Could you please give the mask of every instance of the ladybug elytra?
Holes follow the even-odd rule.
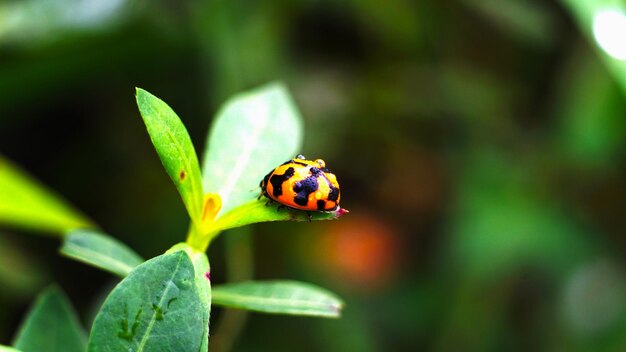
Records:
[[[289,160],[277,167],[266,175],[260,183],[262,190],[262,195],[285,206],[299,210],[314,211],[331,211],[339,209],[340,189],[335,175],[327,169],[325,163],[322,159],[308,160],[302,155],[298,155],[296,158]]]

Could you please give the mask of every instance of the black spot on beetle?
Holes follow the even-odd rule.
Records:
[[[318,175],[320,173],[320,169],[316,167],[311,167],[310,169],[310,173],[313,175]]]
[[[282,184],[288,179],[294,175],[295,171],[293,167],[289,167],[285,172],[284,174],[280,175],[275,174],[270,177],[269,180],[273,187],[273,191],[272,193],[274,197],[278,197],[283,194],[282,193]]]
[[[271,172],[265,176],[261,182],[260,180],[259,186],[263,188],[268,184],[268,181],[271,174]]]
[[[294,198],[294,202],[299,205],[302,206],[306,206],[308,202],[308,197],[306,197],[300,194],[297,194]]]
[[[317,191],[318,187],[318,183],[317,178],[313,176],[310,176],[302,181],[298,182],[294,185],[293,189],[296,194],[294,201],[297,204],[301,206],[306,206],[308,202],[308,198],[311,193]]]
[[[339,197],[339,188],[335,187],[329,182],[330,192],[329,190],[328,200],[333,201],[337,201]]]
[[[317,203],[317,209],[320,210],[324,210],[326,205],[326,202],[323,200],[318,200]]]

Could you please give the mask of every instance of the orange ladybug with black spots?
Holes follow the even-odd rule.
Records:
[[[308,160],[301,154],[295,158],[287,161],[267,174],[260,183],[262,190],[262,195],[287,207],[300,210],[313,211],[333,211],[339,209],[340,193],[340,188],[335,175],[326,168],[326,164],[322,159]]]

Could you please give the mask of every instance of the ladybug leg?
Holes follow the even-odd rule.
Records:
[[[306,211],[307,217],[308,217],[308,221],[311,222],[312,220],[312,214],[308,211]]]
[[[279,211],[285,208],[286,206],[282,204],[278,206],[277,209]]]

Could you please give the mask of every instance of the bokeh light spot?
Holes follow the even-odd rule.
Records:
[[[624,312],[626,307],[623,298],[626,293],[626,283],[622,272],[611,262],[607,260],[601,260],[583,266],[572,275],[565,287],[564,298],[563,302],[566,319],[573,330],[577,333],[583,335],[589,335],[604,331],[616,323]]]
[[[609,55],[614,58],[620,60],[626,60],[626,16],[623,11],[615,9],[608,10],[603,10],[596,13],[593,19],[593,32],[595,39],[600,47]]]

